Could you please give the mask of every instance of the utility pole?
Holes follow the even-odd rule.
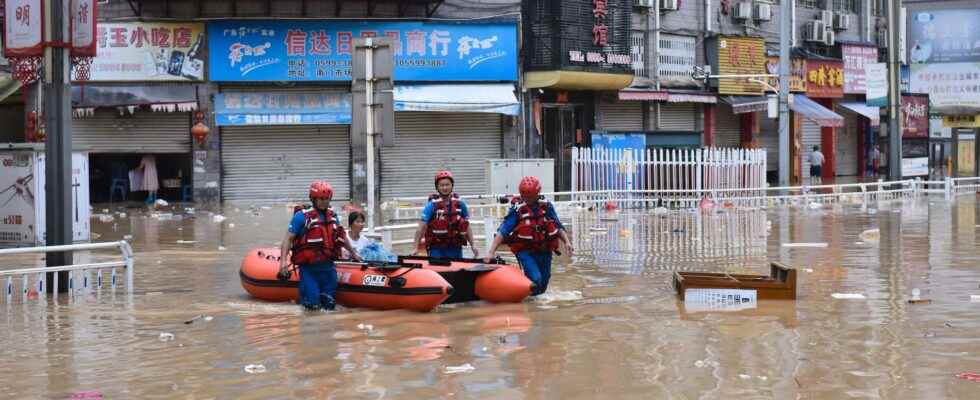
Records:
[[[43,106],[47,135],[46,141],[45,186],[46,210],[45,217],[47,246],[67,245],[72,243],[73,235],[71,182],[72,162],[72,123],[70,111],[70,103],[71,97],[69,48],[61,46],[47,46],[44,51],[42,80]],[[69,23],[64,4],[68,0],[45,0],[45,16],[44,35],[51,43],[64,43],[72,41],[68,28]],[[48,253],[45,264],[50,267],[74,264],[71,251]],[[53,290],[67,290],[67,272],[59,272],[59,287]],[[54,282],[49,275],[46,282]]]
[[[789,102],[790,65],[791,51],[790,43],[792,32],[792,0],[783,0],[780,5],[780,45],[779,68],[779,137],[778,141],[779,155],[779,185],[785,187],[790,185],[790,125]]]
[[[889,0],[888,17],[889,22],[888,53],[889,107],[888,106],[889,125],[888,178],[893,181],[902,179],[901,164],[902,160],[901,113],[900,107],[901,97],[900,74],[900,53],[906,50],[899,47],[900,41],[900,33],[902,24],[901,17],[902,0]]]

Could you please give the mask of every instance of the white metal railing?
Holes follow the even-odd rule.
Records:
[[[68,272],[68,294],[74,296],[76,290],[100,289],[107,284],[113,291],[118,285],[117,269],[124,268],[124,280],[127,292],[131,294],[133,290],[134,261],[132,247],[125,241],[112,242],[4,249],[0,249],[0,256],[4,256],[21,254],[95,250],[118,249],[121,254],[121,259],[117,261],[112,261],[45,267],[40,267],[0,271],[0,279],[5,280],[4,295],[8,302],[12,299],[18,280],[20,284],[19,290],[25,300],[29,298],[32,288],[36,288],[36,294],[40,297],[46,294],[47,290],[46,279],[47,273],[56,272]],[[59,274],[55,273],[53,277],[52,287],[59,288]],[[108,280],[103,275],[104,270],[109,270]],[[96,274],[95,279],[90,275],[93,270]],[[34,276],[34,284],[29,283]]]

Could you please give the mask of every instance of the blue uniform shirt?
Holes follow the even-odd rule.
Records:
[[[509,236],[516,227],[519,221],[516,205],[511,207],[503,222],[498,229],[498,233],[505,238]],[[559,229],[564,230],[563,226],[554,210],[554,207],[549,204],[545,213],[546,217],[551,219],[555,222]],[[541,203],[540,202],[531,207],[532,211],[536,211],[540,207]]]
[[[435,209],[435,204],[430,200],[425,206],[422,212],[421,221],[427,224],[432,220]],[[458,200],[460,207],[460,215],[465,219],[469,219],[468,209],[466,204],[462,199]]]
[[[288,232],[296,236],[297,238],[303,236],[306,232],[306,218],[304,212],[295,212],[289,224]],[[309,265],[303,265],[304,267],[325,268],[333,268],[335,264],[331,261],[322,263]],[[326,220],[326,214],[322,211],[318,210],[321,220]],[[334,221],[339,225],[339,220],[334,213]]]

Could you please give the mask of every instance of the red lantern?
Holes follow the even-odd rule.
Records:
[[[205,141],[210,130],[203,122],[198,122],[191,128],[191,132],[193,136],[199,143],[199,144],[203,145]]]

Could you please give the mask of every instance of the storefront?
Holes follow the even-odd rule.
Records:
[[[73,146],[87,150],[89,155],[91,201],[95,203],[125,200],[141,201],[149,198],[153,184],[130,179],[130,171],[144,163],[153,165],[157,172],[157,197],[171,201],[192,201],[191,127],[194,113],[200,105],[199,84],[205,76],[204,24],[185,22],[133,22],[100,24],[99,29],[107,33],[98,42],[98,56],[93,59],[90,82],[72,87],[73,127]]]
[[[724,76],[759,76],[767,73],[767,61],[764,38],[733,36],[719,36],[708,44],[708,58],[713,70],[723,77],[711,82],[716,85],[721,102],[720,106],[706,105],[705,120],[705,136],[710,138],[710,145],[721,147],[755,147],[760,145],[761,126],[757,112],[766,110],[768,103],[764,95],[765,85],[761,84],[761,77],[755,78],[742,77],[730,78]]]
[[[868,84],[865,66],[878,62],[878,47],[871,45],[841,44],[843,63],[844,84],[843,86],[844,98],[838,102],[836,110],[841,111],[845,119],[845,127],[838,131],[838,136],[836,156],[838,163],[837,176],[866,175],[872,167],[870,160],[871,150],[877,141],[875,132],[879,128],[880,108],[867,106],[866,96]]]
[[[847,157],[851,162],[846,171],[856,171],[856,163],[857,137],[846,130],[844,118],[833,111],[838,100],[843,98],[844,75],[843,62],[839,60],[810,58],[806,60],[806,96],[797,95],[793,98],[802,103],[797,105],[789,104],[792,111],[802,114],[799,133],[801,146],[800,152],[802,171],[801,177],[809,177],[809,155],[815,147],[819,148],[825,159],[822,168],[822,178],[830,180],[839,175],[838,166],[840,162],[838,148],[843,146],[850,149],[844,153],[852,155]]]
[[[311,179],[327,179],[335,188],[334,198],[343,201],[358,197],[355,181],[366,177],[362,164],[355,165],[352,155],[364,141],[351,131],[351,58],[354,37],[384,37],[391,41],[394,58],[394,133],[390,143],[379,143],[377,180],[382,198],[426,195],[433,191],[431,178],[438,169],[448,169],[456,175],[457,191],[466,195],[485,191],[485,159],[501,158],[504,130],[520,111],[513,84],[517,79],[516,24],[509,22],[384,22],[344,21],[325,24],[315,21],[222,21],[208,24],[210,49],[213,59],[228,60],[212,65],[211,79],[220,83],[221,96],[215,96],[218,115],[240,114],[234,122],[226,117],[216,122],[221,127],[222,177],[222,197],[227,200],[302,200]],[[291,81],[289,90],[257,83]],[[249,110],[233,110],[229,97]]]
[[[599,2],[588,0],[532,0],[522,2],[523,49],[524,57],[524,82],[526,109],[525,142],[528,156],[555,159],[555,190],[567,190],[571,189],[571,146],[589,146],[591,132],[598,130],[643,131],[645,114],[642,101],[618,101],[616,92],[629,86],[633,80],[632,59],[630,48],[631,18],[633,4],[632,0],[614,0]]]
[[[828,146],[824,140],[827,136],[827,132],[836,128],[842,128],[844,124],[844,118],[816,101],[802,94],[792,94],[789,105],[792,112],[792,128],[791,163],[794,164],[791,178],[797,182],[805,182],[809,175],[810,165],[809,156],[815,145],[820,148],[825,157],[824,177],[828,177],[827,166],[833,166],[833,160],[828,154],[834,146]]]

